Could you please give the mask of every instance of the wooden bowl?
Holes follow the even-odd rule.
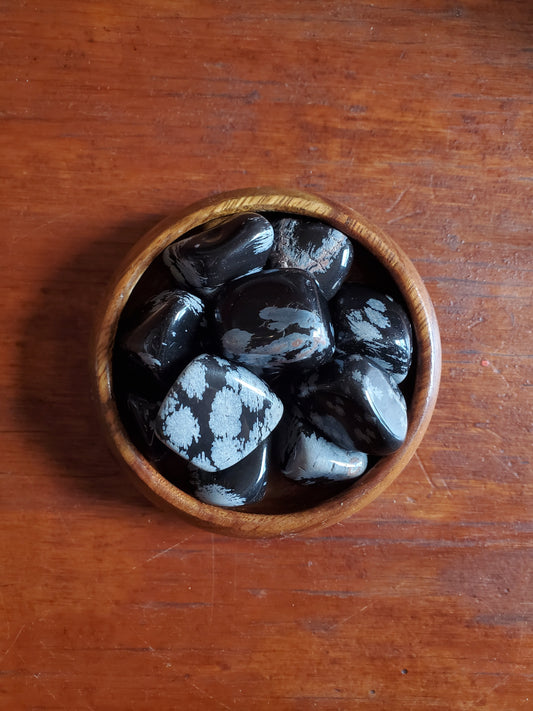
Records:
[[[172,509],[190,522],[213,531],[241,537],[273,537],[329,526],[355,513],[371,502],[392,483],[413,456],[428,426],[437,397],[441,363],[439,331],[431,300],[417,271],[403,251],[380,229],[352,210],[315,195],[289,190],[258,188],[237,191],[216,195],[191,206],[155,226],[131,251],[113,281],[97,324],[93,361],[93,371],[100,414],[112,449],[133,481],[150,500],[159,505]],[[304,487],[288,480],[277,472],[272,474],[265,502],[247,510],[225,509],[202,503],[188,493],[178,477],[173,483],[150,463],[134,445],[117,407],[113,378],[113,348],[118,325],[128,300],[130,305],[142,297],[142,286],[162,251],[182,235],[212,220],[245,211],[289,213],[317,218],[341,230],[352,239],[356,253],[352,279],[363,280],[396,295],[403,303],[411,318],[414,336],[414,363],[405,390],[408,405],[409,425],[406,440],[398,451],[377,461],[360,480],[334,485]]]

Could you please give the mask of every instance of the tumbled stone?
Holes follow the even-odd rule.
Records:
[[[283,410],[282,402],[263,381],[245,368],[213,355],[203,354],[194,359],[183,371],[172,386],[162,404],[156,419],[156,435],[172,450],[201,469],[210,472],[226,469],[240,461],[254,450],[269,436],[280,420]]]
[[[202,295],[210,296],[226,282],[239,277],[259,271],[265,264],[273,244],[274,234],[271,224],[262,215],[254,213],[243,213],[229,218],[204,231],[179,240],[170,245],[163,253],[163,259],[178,283]]]
[[[288,216],[273,221],[274,231],[274,244],[267,266],[275,268],[295,268],[303,270],[315,278],[324,296],[328,300],[334,296],[349,273],[353,258],[353,249],[350,239],[340,231],[318,220]]]
[[[266,375],[278,372],[284,368],[312,369],[326,362],[333,356],[334,340],[327,304],[314,279],[302,271],[294,269],[276,269],[245,277],[227,284],[219,295],[215,311],[215,321],[224,354],[227,358],[236,360],[257,374]]]
[[[229,468],[215,472],[208,472],[190,465],[191,477],[195,497],[204,503],[229,508],[247,505],[261,501],[265,494],[270,457],[270,438],[268,438],[243,459]]]
[[[345,353],[356,353],[371,358],[374,363],[390,374],[397,383],[401,382],[405,379],[411,363],[412,349],[411,325],[408,317],[403,308],[390,297],[367,287],[355,284],[344,284],[330,306],[335,331],[337,349]]]
[[[372,455],[387,455],[397,450],[405,439],[407,431],[407,409],[404,397],[393,379],[385,372],[361,356],[352,355],[344,358],[337,358],[311,377],[300,387],[299,401],[306,418],[329,439],[345,449],[356,449]]]
[[[140,315],[141,321],[121,339],[121,348],[137,367],[150,374],[156,382],[168,388],[183,368],[197,353],[197,338],[205,309],[203,303],[198,297],[183,290],[167,291],[163,292],[148,302]]]
[[[343,481],[357,478],[363,474],[366,469],[368,461],[367,455],[360,451],[352,449],[344,449],[327,439],[306,423],[301,415],[294,413],[286,423],[286,441],[282,451],[281,471],[289,478],[304,484],[310,484],[318,482]]]
[[[169,451],[155,435],[155,419],[160,408],[161,403],[151,401],[139,395],[130,393],[127,398],[127,408],[133,427],[133,433],[135,441],[142,453],[153,461],[156,462],[160,461]]]

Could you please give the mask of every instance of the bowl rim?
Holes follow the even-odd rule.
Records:
[[[177,512],[188,521],[209,530],[241,537],[265,538],[314,530],[332,525],[352,515],[377,498],[396,478],[412,458],[426,431],[437,400],[441,366],[441,345],[438,325],[433,304],[420,275],[403,250],[380,228],[354,210],[313,193],[268,186],[219,193],[199,201],[162,220],[151,229],[130,249],[107,289],[96,323],[91,359],[92,380],[100,419],[110,447],[128,476],[153,503]],[[203,503],[176,487],[161,475],[133,445],[119,416],[112,389],[112,354],[119,318],[130,295],[148,266],[171,243],[192,229],[214,219],[245,211],[262,212],[283,212],[320,219],[342,231],[369,251],[389,272],[401,294],[408,309],[417,346],[417,365],[415,382],[409,410],[409,425],[405,442],[397,452],[380,459],[355,485],[320,503],[304,510],[281,514],[251,513],[217,507]]]

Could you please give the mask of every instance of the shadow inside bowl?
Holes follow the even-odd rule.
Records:
[[[379,461],[379,457],[369,457],[368,469],[363,476],[356,480],[337,482],[317,482],[310,485],[302,485],[284,476],[275,464],[270,467],[265,496],[261,502],[235,509],[240,512],[270,515],[290,514],[307,510],[344,493],[353,487],[360,487],[372,474],[372,468]],[[159,255],[153,261],[139,280],[125,304],[118,323],[117,338],[134,322],[139,309],[150,299],[166,289],[177,288],[175,283]],[[347,282],[363,284],[390,295],[408,311],[407,306],[391,274],[364,246],[353,240],[354,260]],[[112,368],[113,391],[119,415],[128,435],[140,454],[150,461],[150,450],[140,435],[137,424],[132,417],[127,402],[131,382],[129,376],[124,374],[124,365],[119,351],[115,347]],[[151,464],[166,480],[183,492],[193,496],[187,464],[182,458],[168,450]],[[409,408],[416,379],[417,365],[416,339],[413,340],[413,361],[408,376],[400,386]],[[218,343],[212,342],[208,352],[223,355],[217,348]],[[206,225],[201,225],[182,236],[203,230]],[[206,347],[202,344],[194,355],[200,354]],[[267,218],[277,214],[262,211]]]

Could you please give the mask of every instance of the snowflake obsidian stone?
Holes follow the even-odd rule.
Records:
[[[312,369],[328,361],[334,353],[334,337],[327,304],[314,279],[299,269],[273,269],[230,282],[220,293],[215,312],[215,320],[224,355],[244,365],[257,374],[276,373],[285,368]]]
[[[146,304],[139,315],[139,321],[122,340],[121,347],[137,371],[146,373],[155,382],[168,389],[181,370],[195,354],[198,333],[205,308],[201,299],[186,291],[178,289],[172,291],[168,290],[160,293]]]
[[[349,273],[353,258],[353,249],[349,238],[337,229],[317,220],[292,217],[283,217],[274,221],[274,244],[267,266],[281,268],[295,268],[304,271],[315,279],[324,296],[328,300],[334,296]]]
[[[358,354],[336,359],[327,365],[300,387],[299,395],[300,405],[311,423],[326,436],[341,447],[348,449],[355,449],[376,455],[385,455],[396,451],[404,441],[407,431],[407,407],[402,393],[390,375]]]
[[[187,471],[189,490],[204,503],[232,508],[259,502],[266,492],[273,462],[286,478],[302,484],[338,486],[364,475],[370,456],[384,456],[399,448],[407,435],[407,407],[399,385],[407,376],[412,356],[411,324],[401,305],[383,292],[346,281],[355,257],[351,241],[342,232],[317,220],[292,215],[244,213],[210,223],[184,236],[166,248],[158,265],[168,282],[174,281],[177,287],[156,293],[137,313],[130,313],[117,337],[118,353],[115,363],[128,365],[117,380],[127,383],[122,401],[125,423],[135,431],[139,448],[155,465]]]
[[[404,381],[410,366],[412,353],[411,325],[408,318],[401,306],[390,297],[367,287],[356,284],[344,284],[332,304],[332,313],[335,325],[337,350],[346,353],[354,353],[368,357],[378,366],[389,373],[397,383]]]
[[[226,469],[214,472],[208,472],[190,464],[191,480],[196,498],[205,503],[230,508],[236,507],[261,501],[265,493],[270,462],[271,438],[269,437],[248,455],[237,463]]]
[[[172,244],[165,250],[164,259],[177,283],[206,296],[213,294],[218,288],[231,279],[259,271],[264,265],[272,248],[274,237],[273,228],[266,218],[256,213],[245,213],[225,219],[207,230],[178,241]]]
[[[302,414],[296,408],[287,420],[285,430],[281,435],[282,440],[280,461],[282,472],[289,478],[305,484],[314,483],[318,481],[330,482],[335,481],[344,481],[356,478],[363,474],[367,466],[368,458],[366,454],[358,450],[342,448],[333,442],[327,439],[307,422]]]
[[[279,422],[283,412],[283,404],[266,384],[250,372],[217,356],[205,354],[194,359],[184,370],[171,388],[162,404],[156,419],[156,434],[168,447],[199,468],[209,472],[227,469],[247,456],[267,438]]]

